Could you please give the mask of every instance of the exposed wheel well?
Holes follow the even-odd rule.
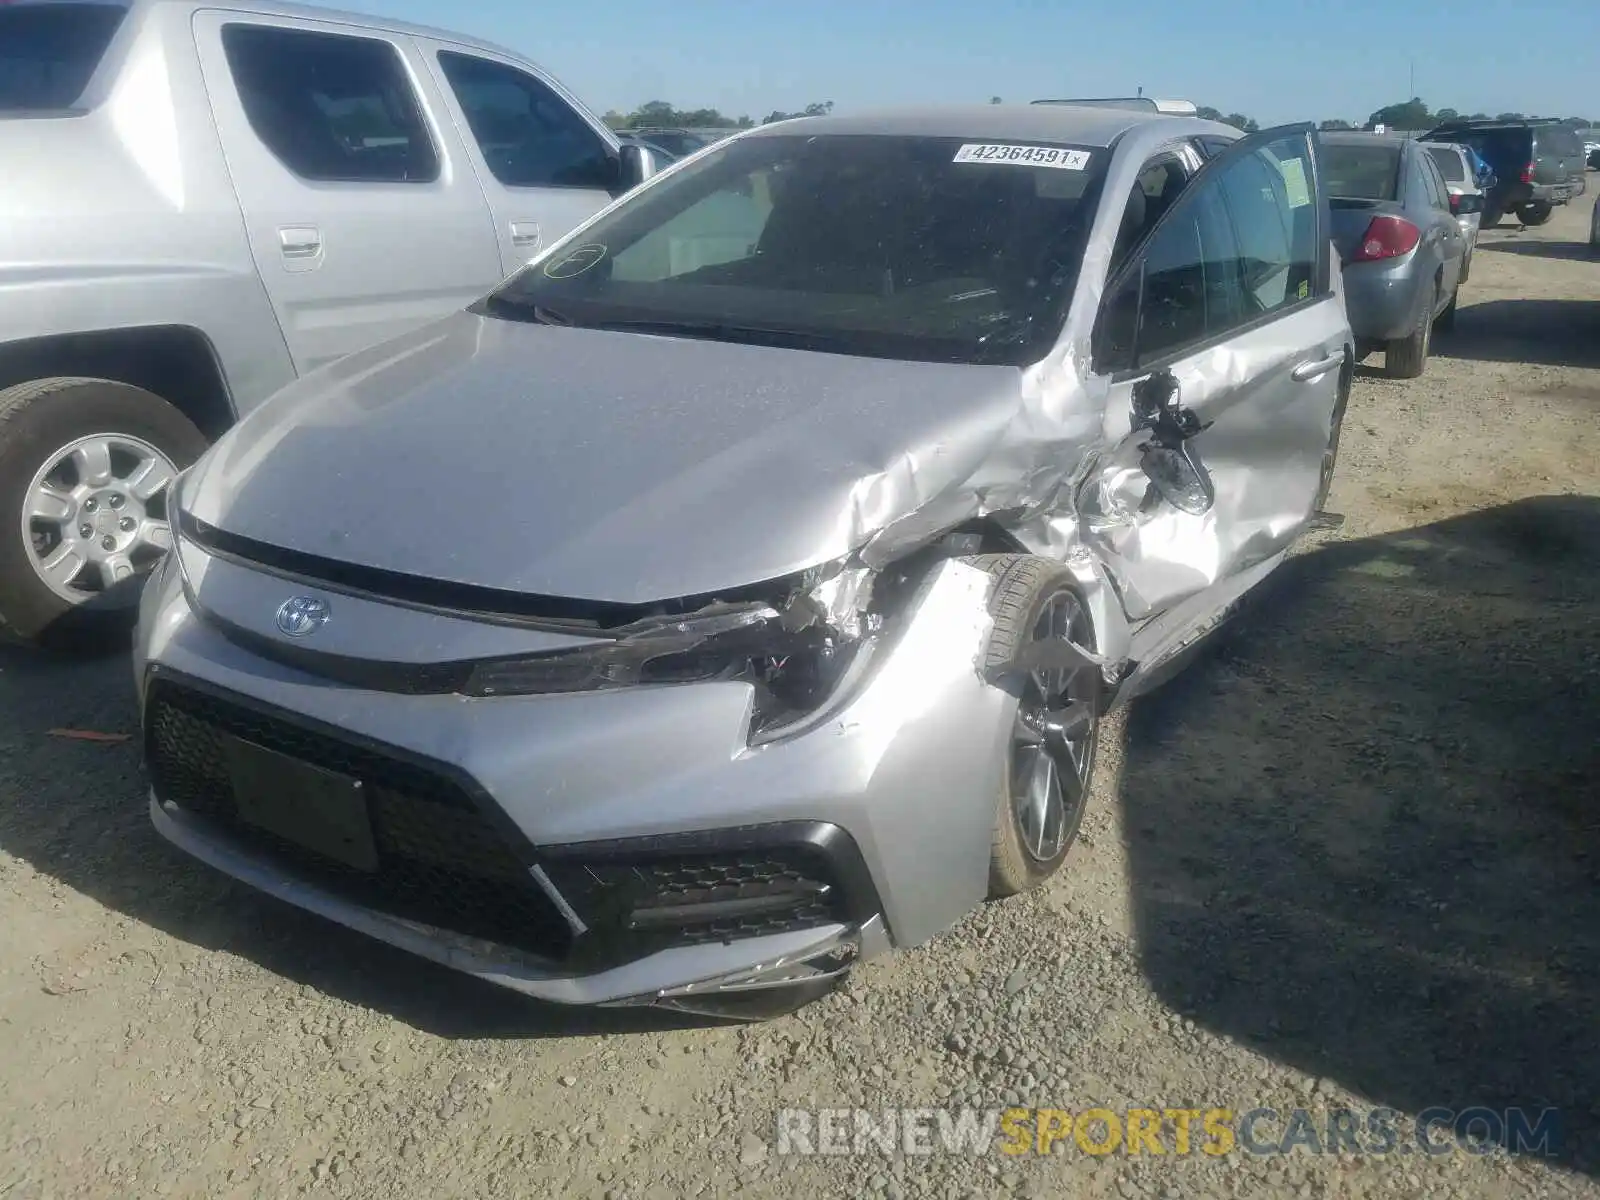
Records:
[[[235,416],[228,388],[209,340],[197,330],[182,326],[153,326],[50,336],[0,344],[0,389],[25,381],[56,376],[93,377],[131,384],[154,393],[171,403],[213,441],[233,423]]]

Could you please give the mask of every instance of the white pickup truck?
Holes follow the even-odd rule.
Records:
[[[657,168],[649,148],[620,144],[600,120],[538,66],[502,48],[446,32],[288,4],[186,0],[15,0],[0,6],[0,476],[0,621],[23,638],[72,640],[121,621],[142,575],[167,549],[166,485],[228,426],[296,376],[460,308]],[[396,477],[397,497],[417,481]]]

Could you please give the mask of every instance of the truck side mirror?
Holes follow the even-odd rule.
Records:
[[[630,191],[656,174],[660,168],[656,155],[647,147],[634,143],[624,143],[619,149],[619,192]]]

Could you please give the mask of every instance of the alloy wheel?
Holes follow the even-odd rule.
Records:
[[[1087,801],[1098,722],[1096,709],[1097,669],[1086,664],[1076,667],[1030,672],[1018,703],[1012,742],[1010,799],[1024,850],[1037,862],[1051,862],[1075,833]],[[1069,641],[1084,646],[1091,630],[1088,616],[1075,593],[1062,589],[1051,596],[1041,611],[1030,635],[1033,641]]]

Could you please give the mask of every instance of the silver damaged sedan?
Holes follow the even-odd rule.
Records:
[[[984,900],[1034,888],[1060,868],[1083,818],[1100,716],[1167,675],[1283,557],[1327,496],[1353,359],[1312,128],[1294,125],[1249,136],[1190,116],[1042,104],[796,120],[750,131],[676,164],[545,252],[470,310],[304,377],[247,417],[175,485],[175,547],[143,594],[135,659],[156,828],[195,857],[284,900],[436,961],[548,1001],[656,1005],[750,1017],[779,1013],[826,991],[860,958],[927,940]]]

